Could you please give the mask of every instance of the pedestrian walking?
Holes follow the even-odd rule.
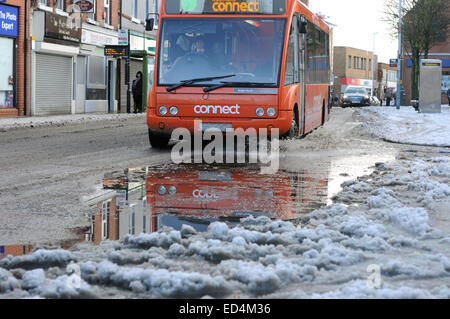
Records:
[[[132,87],[132,91],[134,102],[134,113],[141,113],[142,111],[142,83],[143,73],[139,70],[136,75],[136,79],[134,80],[133,81]]]
[[[386,93],[386,106],[390,106],[391,101],[392,97],[392,91],[389,87]]]
[[[447,92],[447,96],[449,104],[450,107],[450,88],[448,88]]]

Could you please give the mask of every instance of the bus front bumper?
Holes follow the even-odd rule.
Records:
[[[154,134],[163,135],[171,135],[174,130],[178,128],[185,128],[189,130],[191,134],[194,133],[195,125],[195,121],[197,120],[201,121],[200,128],[204,129],[211,127],[215,127],[220,128],[222,132],[226,132],[226,128],[232,128],[233,130],[240,129],[246,130],[252,128],[257,130],[262,129],[267,129],[270,136],[273,129],[278,129],[280,136],[289,131],[292,123],[292,111],[279,111],[278,118],[224,118],[216,119],[218,118],[185,117],[185,118],[170,116],[157,116],[154,109],[147,109],[147,122],[149,130]]]

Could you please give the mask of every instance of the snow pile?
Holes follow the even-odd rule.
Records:
[[[136,292],[140,293],[147,292],[155,297],[172,298],[188,297],[192,298],[196,298],[208,295],[216,297],[220,297],[229,294],[231,291],[226,281],[220,276],[211,276],[198,273],[172,272],[165,269],[147,269],[124,267],[120,267],[108,261],[97,263],[88,262],[81,265],[81,269],[83,278],[89,282],[97,284],[111,285]]]
[[[12,276],[12,274],[8,271],[1,268],[0,269],[0,293],[7,293],[12,291],[19,286],[18,284],[18,280]]]
[[[440,146],[450,146],[450,111],[450,107],[443,106],[442,113],[434,114],[424,114],[418,113],[411,107],[401,107],[400,111],[395,108],[383,107],[370,107],[359,110],[360,117],[363,121],[363,126],[370,133],[378,137],[389,141],[410,144]]]
[[[140,117],[145,117],[145,113],[140,114],[81,114],[63,115],[39,117],[0,118],[0,131],[6,131],[11,129],[26,128],[34,128],[52,126],[63,126],[67,124],[80,124],[88,122],[123,120]]]
[[[404,286],[404,287],[397,288],[383,287],[379,289],[375,289],[368,286],[367,282],[362,280],[356,280],[337,290],[321,294],[313,294],[310,298],[319,299],[340,299],[344,298],[349,299],[427,299],[435,297],[440,298],[445,295],[449,295],[449,289],[446,287],[442,287],[434,293],[438,296],[434,296],[427,291],[422,289],[418,289]]]
[[[71,262],[73,259],[71,255],[68,251],[60,249],[54,250],[47,250],[41,249],[27,255],[15,257],[9,256],[5,258],[0,260],[0,268],[10,269],[17,268],[30,269],[38,267],[48,268],[49,267],[57,267],[55,266],[64,267]]]

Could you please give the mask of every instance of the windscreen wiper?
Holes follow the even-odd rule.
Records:
[[[214,85],[207,87],[204,88],[204,93],[208,92],[224,87],[231,87],[235,86],[242,87],[259,87],[276,86],[276,83],[267,83],[247,82],[221,82],[220,84]]]
[[[179,83],[171,86],[167,88],[167,92],[170,92],[178,88],[183,86],[192,84],[197,82],[210,81],[218,79],[222,79],[231,77],[235,76],[235,74],[231,74],[229,75],[219,76],[213,77],[197,78],[193,79],[180,81]]]

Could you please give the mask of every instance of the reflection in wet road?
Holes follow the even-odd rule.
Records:
[[[273,175],[260,174],[260,167],[238,166],[164,165],[164,166],[129,169],[122,172],[114,172],[106,174],[103,182],[104,191],[89,200],[89,205],[95,207],[96,212],[92,216],[92,227],[86,235],[87,240],[97,244],[106,239],[114,240],[121,239],[126,235],[153,232],[167,225],[179,231],[183,224],[187,224],[199,231],[205,231],[210,223],[219,220],[231,225],[239,223],[241,218],[251,216],[266,216],[272,218],[296,222],[301,215],[327,204],[327,175],[310,177],[305,170],[292,172],[281,171]]]

